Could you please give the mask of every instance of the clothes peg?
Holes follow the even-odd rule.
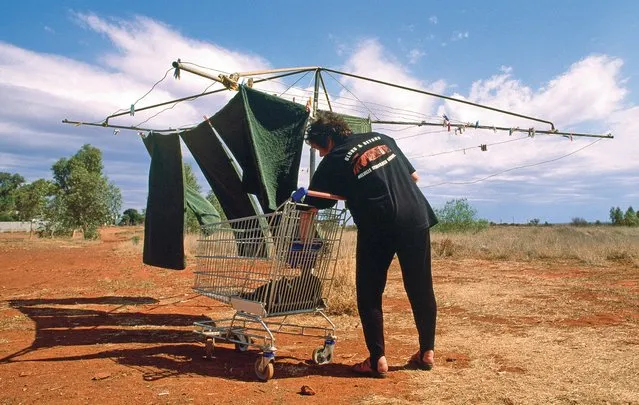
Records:
[[[498,132],[497,131],[496,127],[494,125],[493,128],[492,127],[494,133]]]
[[[181,63],[181,61],[178,57],[177,63],[178,61],[178,65],[175,67],[173,75],[175,79],[179,80],[180,78],[180,72],[179,63]]]
[[[479,121],[476,121],[475,125],[475,129],[477,129],[479,125]]]
[[[135,105],[133,104],[131,104],[130,109],[130,116],[134,116],[135,112]]]
[[[448,122],[447,127],[449,133],[451,129],[451,127],[450,122]]]

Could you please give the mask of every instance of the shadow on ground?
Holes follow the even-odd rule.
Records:
[[[258,349],[238,353],[230,344],[216,345],[212,359],[204,359],[204,345],[200,336],[192,332],[193,322],[210,320],[206,316],[166,313],[150,313],[149,309],[161,308],[157,299],[146,297],[129,297],[109,296],[91,298],[40,299],[10,300],[9,305],[26,315],[35,324],[35,338],[30,346],[1,359],[0,363],[29,362],[55,362],[109,359],[140,372],[144,380],[153,380],[182,375],[198,375],[245,381],[256,381],[254,365],[261,355]],[[275,378],[294,378],[310,375],[328,375],[338,377],[353,377],[350,366],[333,363],[319,366],[309,360],[277,355],[275,366]],[[121,346],[113,349],[113,345]],[[55,354],[51,355],[55,347]]]

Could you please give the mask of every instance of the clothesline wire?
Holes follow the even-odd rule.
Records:
[[[373,111],[371,111],[370,105],[375,105],[383,107],[389,110],[398,111],[403,111],[415,116],[429,118],[433,118],[432,116],[428,116],[422,113],[405,109],[401,109],[381,104],[370,102],[365,102],[361,100],[351,91],[331,74],[330,72],[324,72],[327,74],[349,93],[355,98],[353,99],[343,96],[337,97],[333,94],[326,92],[332,96],[334,100],[338,98],[355,101],[363,106],[364,106],[364,110],[372,114],[377,118],[377,117]],[[279,96],[282,96],[291,89],[294,89],[303,93],[305,93],[309,96],[313,96],[313,91],[303,88],[295,87],[295,84],[301,80],[301,78],[291,85],[283,81],[274,79],[269,81],[280,84],[284,86],[288,86],[287,89]],[[225,74],[230,74],[227,72],[191,62],[180,62],[184,64],[189,64],[201,68]],[[347,104],[334,101],[331,103],[351,107],[355,107]],[[302,77],[304,77],[310,72],[306,71]],[[261,78],[261,76],[254,76],[257,78]],[[318,102],[322,102],[319,99]]]
[[[409,119],[414,119],[417,117],[420,119],[429,118],[427,119],[438,118],[442,118],[440,117],[430,116],[419,112],[393,107],[372,102],[364,101],[344,96],[337,96],[329,92],[327,92],[331,98],[331,104],[346,107],[352,110],[360,111],[370,113],[374,111],[376,112],[375,117],[382,112],[384,113],[401,111],[408,114],[401,115],[395,114],[394,117],[403,117]],[[296,90],[305,93],[310,97],[314,93],[310,90],[296,88]],[[343,100],[355,101],[354,104],[345,103]],[[326,103],[321,97],[319,101],[321,103]],[[380,108],[375,108],[374,106],[378,106]]]
[[[416,156],[409,156],[408,159],[418,159],[437,156],[441,155],[454,153],[459,152],[464,152],[475,148],[479,148],[483,145],[487,147],[492,146],[523,140],[528,139],[532,139],[528,136],[523,136],[518,138],[510,139],[505,141],[495,142],[487,144],[482,144],[463,148],[452,150],[435,153],[426,155],[425,154]]]
[[[381,130],[387,132],[401,132],[412,129],[414,129],[420,127],[416,125],[412,125],[410,126],[404,126],[403,128],[389,127],[384,127],[378,128]],[[387,124],[376,124],[379,125],[389,125]],[[396,140],[401,138],[395,138]]]
[[[291,89],[294,89],[300,92],[310,95],[312,91],[294,86],[310,72],[306,72],[304,74],[279,95],[282,96]],[[153,85],[150,90],[146,92],[143,96],[136,100],[133,105],[135,105],[153,91],[161,82],[165,80],[168,74],[173,69],[168,69],[162,78],[155,83]],[[176,102],[169,107],[167,107],[143,121],[138,125],[145,123],[166,111],[175,107],[180,102]],[[202,68],[222,73],[226,72],[189,62],[183,62]],[[181,101],[194,100],[198,98],[216,82],[215,82],[209,86],[200,94]],[[334,104],[341,105],[352,108],[356,106],[335,101]],[[352,100],[362,104],[364,103],[357,99],[351,99],[347,97],[339,97],[342,99]],[[127,109],[120,109],[111,114],[111,116],[123,111],[127,111]],[[288,85],[284,81],[272,80],[282,85]],[[357,109],[360,111],[365,111],[370,113],[371,109]],[[390,109],[394,109],[389,106],[384,106]],[[292,95],[288,97],[297,97]]]
[[[508,172],[525,168],[533,167],[557,161],[575,154],[599,142],[604,139],[597,139],[587,145],[569,153],[555,158],[543,161],[525,165],[518,166],[503,170],[484,177],[479,179],[463,182],[443,182],[426,186],[418,187],[421,189],[436,187],[444,185],[466,185],[475,184]]]
[[[325,73],[329,76],[350,94],[351,94],[360,105],[364,106],[367,112],[379,120],[379,116],[368,106],[375,103],[370,102],[366,103],[361,100],[349,89],[345,85],[329,72],[325,71]],[[162,79],[155,83],[148,92],[136,101],[133,105],[137,104],[142,99],[148,95],[158,84],[162,82],[173,68],[168,68]],[[446,121],[442,122],[457,126],[462,125],[470,127],[472,124],[453,119],[446,117]],[[191,62],[183,62],[181,63],[188,64],[212,71],[229,74],[227,72],[223,71]],[[300,78],[286,89],[282,94],[282,95],[292,88],[304,93],[309,93],[311,90],[296,88],[293,86],[302,79]],[[425,114],[404,109],[403,111],[412,115],[414,114],[421,117],[427,117]],[[177,103],[170,107],[166,108],[144,121],[145,122],[174,107]],[[377,104],[384,107],[388,110],[397,111],[403,110],[392,107],[379,104]],[[274,79],[271,81],[286,85],[286,83]],[[357,110],[355,106],[348,105],[348,107]],[[126,109],[119,109],[115,114],[121,111],[126,111]],[[187,100],[192,100],[199,97],[195,96]],[[302,78],[306,76],[309,72],[305,72]],[[342,99],[350,99],[347,97],[341,96]],[[339,104],[341,103],[333,101],[333,104]]]
[[[365,102],[361,100],[343,84],[338,80],[329,72],[324,72],[328,75],[351,95],[355,98],[353,99],[345,96],[333,97],[332,104],[341,105],[353,110],[360,111],[365,111],[379,119],[378,115],[369,107],[373,105],[381,107],[382,113],[389,113],[395,118],[404,116],[395,112],[401,111],[410,115],[429,119],[442,117],[434,117],[415,111],[408,110],[371,102]],[[293,84],[289,85],[282,81],[273,79],[272,81],[288,87],[279,95],[281,97],[290,90],[294,89],[299,92],[309,94],[314,94],[311,90],[295,87],[298,82],[308,75],[309,72],[305,72],[304,75],[300,76]],[[168,110],[173,109],[180,101],[194,100],[198,98],[217,82],[214,82],[200,94],[177,102],[153,115],[138,124],[138,126],[147,122]],[[144,98],[154,90],[156,86],[166,79],[167,75],[173,68],[169,68],[165,73],[163,77],[154,84],[149,91],[148,91],[133,104],[134,105]],[[463,124],[461,121],[446,117],[446,121],[442,121],[442,125],[449,123],[453,126],[457,126],[462,125],[472,127],[470,123]],[[429,131],[402,137],[396,138],[397,140],[415,137],[431,133],[439,133],[446,132],[446,130],[441,130],[437,131]],[[197,64],[192,62],[182,62],[194,66],[213,71],[222,73],[226,72]],[[385,129],[398,132],[414,128],[420,125],[414,125],[406,128],[396,129]],[[351,100],[357,103],[352,105],[338,101],[336,100]],[[119,109],[116,113],[122,111],[127,111],[124,109]],[[297,97],[292,95],[288,95],[288,97]]]
[[[377,119],[379,119],[375,114],[375,113],[371,111],[369,107],[364,103],[352,92],[343,84],[338,80],[329,72],[324,72],[326,73],[341,86],[358,101],[364,106],[365,106],[368,111]]]
[[[396,140],[401,140],[415,137],[428,134],[432,134],[439,133],[448,132],[447,129],[438,129],[440,130],[436,130],[426,131],[415,134],[405,136],[394,138]]]
[[[301,80],[308,75],[309,71],[308,71],[303,74],[305,75],[300,76],[294,83],[287,88],[280,94],[279,93],[279,97],[281,97],[288,91],[292,88],[294,88],[295,84],[296,84]]]
[[[181,102],[184,101],[188,101],[186,100],[182,100],[172,104],[170,107],[167,107],[163,109],[157,113],[149,117],[136,125],[138,127],[152,119],[163,113],[168,110],[172,109]],[[200,97],[205,93],[213,86],[218,82],[213,81],[210,85],[209,85],[198,95],[193,96],[193,97],[188,99],[189,101],[194,100]]]
[[[135,101],[132,105],[134,106],[140,101],[150,94],[155,88],[156,86],[165,80],[169,72],[173,70],[173,68],[169,68],[161,79],[155,82],[149,90],[142,96]],[[123,112],[128,110],[126,109],[119,109],[110,115],[114,115],[120,112]]]

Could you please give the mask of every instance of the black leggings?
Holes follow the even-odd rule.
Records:
[[[357,241],[356,287],[358,308],[366,342],[370,355],[372,368],[376,368],[378,359],[385,354],[382,305],[382,295],[386,284],[388,268],[396,252],[397,253],[402,272],[405,290],[411,305],[419,338],[420,353],[434,349],[437,307],[433,288],[431,267],[430,235],[428,229],[395,231],[359,231]]]

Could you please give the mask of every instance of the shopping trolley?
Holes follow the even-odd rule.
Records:
[[[331,363],[336,337],[334,324],[324,312],[333,281],[341,239],[346,219],[346,210],[334,208],[316,211],[305,205],[289,201],[283,204],[276,212],[226,221],[203,227],[197,250],[197,266],[194,290],[198,293],[230,305],[236,312],[228,318],[194,322],[195,332],[204,337],[206,356],[211,359],[216,342],[234,343],[236,351],[243,352],[254,346],[263,353],[253,365],[258,379],[265,381],[273,377],[276,346],[275,333],[320,337],[324,343],[312,352],[312,360],[317,364]],[[310,313],[321,315],[323,326],[297,324],[288,321],[289,316]]]

